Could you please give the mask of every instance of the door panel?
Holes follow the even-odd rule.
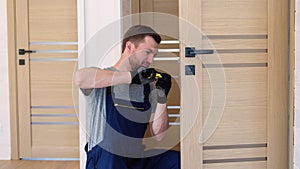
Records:
[[[257,144],[266,145],[267,138],[266,123],[265,124],[266,118],[265,110],[266,111],[265,107],[259,107],[255,108],[251,107],[238,107],[240,108],[233,107],[229,107],[224,109],[224,114],[221,121],[219,123],[218,128],[205,144],[205,146],[219,146],[230,145]],[[232,154],[228,154],[229,156]]]
[[[178,1],[170,0],[153,0],[153,11],[158,12],[165,13],[177,16],[178,14]]]
[[[79,157],[79,124],[74,103],[77,98],[77,92],[72,92],[73,79],[72,81],[73,73],[77,64],[77,0],[71,0],[62,1],[56,0],[52,1],[40,0],[16,0],[16,18],[17,48],[34,51],[31,53],[26,53],[17,57],[24,60],[24,64],[18,64],[18,91],[19,113],[19,137],[20,159],[45,158],[70,158],[74,159]]]
[[[73,101],[72,97],[73,97],[72,87],[72,82],[74,70],[75,70],[76,62],[70,61],[72,62],[58,62],[54,61],[47,62],[31,61],[30,68],[31,66],[31,102],[32,106],[73,106]]]
[[[79,155],[78,137],[79,138],[77,122],[78,120],[77,118],[63,119],[57,119],[49,118],[42,120],[33,118],[32,132],[32,157],[45,158],[77,158]],[[44,125],[47,123],[53,123],[49,125]],[[69,125],[73,122],[76,125]],[[69,122],[70,124],[65,124]]]
[[[213,0],[202,0],[202,6],[195,4],[194,8],[199,8],[197,11],[202,13],[202,16],[200,20],[202,24],[201,29],[206,35],[258,35],[262,34],[266,36],[267,32],[268,2],[267,0],[248,0],[244,1],[234,0],[227,1]]]
[[[53,0],[49,1],[43,0],[28,0],[29,14],[29,37],[30,42],[77,42],[77,5],[76,1],[72,0],[63,0],[65,1],[57,0]]]
[[[252,106],[266,106],[267,102],[266,93],[267,95],[267,89],[266,91],[267,85],[266,76],[267,72],[266,68],[249,68],[245,69],[233,68],[223,68],[226,76],[226,94],[227,94],[225,107],[229,107]],[[211,89],[213,83],[209,77],[205,72],[203,75],[203,97],[205,98],[203,101],[204,106],[203,109],[208,109],[212,106],[217,106],[223,103],[211,103],[211,98],[214,94],[218,97],[218,93],[222,92],[223,87],[221,85],[223,84],[216,84],[214,88],[215,89]],[[254,75],[259,74],[258,77]],[[215,68],[208,68],[211,69],[217,69]],[[242,72],[243,69],[246,72]]]

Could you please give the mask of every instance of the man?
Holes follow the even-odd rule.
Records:
[[[124,35],[122,45],[122,54],[120,58],[114,66],[106,69],[94,68],[84,68],[77,71],[75,75],[75,83],[83,92],[87,97],[89,120],[89,137],[88,146],[86,146],[87,156],[87,168],[116,169],[176,169],[180,168],[180,157],[178,152],[169,150],[159,151],[145,151],[142,142],[144,135],[148,125],[152,136],[158,141],[162,140],[168,127],[168,118],[166,104],[167,100],[166,98],[171,87],[171,76],[166,73],[159,73],[154,68],[149,68],[158,52],[158,48],[161,38],[152,28],[142,25],[137,25],[130,28]]]

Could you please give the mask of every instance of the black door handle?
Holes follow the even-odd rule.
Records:
[[[196,54],[213,54],[214,52],[214,50],[195,50],[195,48],[193,47],[186,47],[185,50],[185,56],[188,57],[195,57]]]
[[[34,53],[36,51],[22,49],[19,49],[19,55],[25,55],[25,53]]]

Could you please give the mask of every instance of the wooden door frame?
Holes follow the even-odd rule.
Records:
[[[290,69],[289,67],[290,76],[289,91],[290,93],[289,97],[290,103],[288,106],[289,106],[289,123],[290,121],[288,128],[289,126],[289,169],[294,169],[294,112],[295,114],[294,105],[294,98],[295,90],[294,92],[295,80],[295,56],[296,58],[295,51],[295,0],[290,0],[289,2],[290,18],[289,23],[290,21],[290,28],[289,32],[290,40]]]
[[[11,127],[10,125],[11,135],[11,159],[16,160],[20,159],[19,158],[19,143],[18,145],[19,140],[18,123],[18,108],[17,93],[18,95],[17,88],[17,64],[16,33],[16,26],[15,21],[16,23],[15,12],[15,0],[7,0],[7,14],[8,20],[7,18],[8,24],[8,53],[9,59],[8,57],[9,67],[9,87],[10,85],[9,91],[10,99],[9,97],[10,105],[10,121]]]
[[[7,1],[8,27],[8,44],[9,66],[9,79],[10,87],[9,91],[10,95],[9,102],[10,100],[11,143],[11,159],[19,159],[18,134],[18,117],[17,84],[17,76],[16,72],[17,66],[17,54],[15,36],[16,32],[15,27],[15,0]],[[290,15],[291,26],[290,35],[290,48],[292,52],[290,54],[290,75],[291,79],[290,84],[290,105],[282,105],[282,101],[286,101],[288,96],[271,100],[269,106],[274,105],[274,109],[277,110],[277,108],[283,109],[287,109],[288,106],[290,107],[290,113],[289,120],[293,122],[294,111],[293,107],[294,107],[293,97],[294,93],[294,70],[295,56],[294,51],[295,47],[294,34],[294,12],[291,12]],[[283,39],[287,39],[281,34],[277,34],[279,28],[287,33],[289,29],[285,26],[276,25],[279,20],[286,21],[288,13],[288,2],[284,1],[279,2],[275,4],[271,3],[274,1],[269,0],[269,26],[275,25],[277,29],[271,29],[269,38],[282,40]],[[279,79],[278,77],[279,75],[270,71],[271,78],[269,80],[269,84],[271,84],[270,92],[280,89],[286,89],[287,84],[282,84],[278,85],[274,82],[281,82],[282,79],[286,79],[288,78],[286,73],[281,73]],[[274,134],[269,135],[269,138],[274,138],[275,141],[270,142],[270,146],[289,146],[282,142],[278,139],[276,142],[276,137],[277,138],[282,138],[281,132],[270,130],[268,131]],[[281,65],[288,69],[288,63],[287,61],[283,63],[279,60],[274,60],[274,58],[269,58],[271,63],[273,63],[272,68],[273,72],[275,72],[280,67],[282,71]],[[290,148],[290,164],[293,164],[293,125],[291,122],[289,128],[290,134],[290,138],[289,142]],[[275,49],[287,45],[287,40],[281,42],[282,44],[277,46],[269,42],[269,47]],[[290,0],[290,7],[291,11],[294,11],[295,4],[295,0]],[[287,125],[287,115],[282,119],[281,125]],[[287,15],[279,15],[282,10]],[[278,125],[278,123],[271,123],[271,125]],[[274,154],[274,152],[269,152],[270,154]],[[273,18],[271,14],[275,14]],[[272,165],[276,165],[275,161]],[[290,168],[294,168],[291,165]],[[268,111],[271,112],[270,108]]]
[[[288,138],[289,118],[288,114],[289,106],[288,104],[293,104],[292,102],[288,103],[289,99],[289,84],[288,75],[290,68],[289,58],[287,56],[289,52],[289,29],[287,25],[289,24],[289,2],[285,0],[268,0],[268,54],[273,57],[268,57],[268,82],[267,101],[268,99],[267,108],[267,142],[268,146],[267,153],[268,160],[267,161],[267,169],[279,169],[286,168],[289,163],[289,147]]]

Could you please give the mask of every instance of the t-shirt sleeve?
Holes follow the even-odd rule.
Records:
[[[93,92],[94,88],[86,89],[80,88],[81,92],[86,96],[88,96]],[[95,68],[100,69],[102,68],[96,67],[88,67],[91,68]]]

